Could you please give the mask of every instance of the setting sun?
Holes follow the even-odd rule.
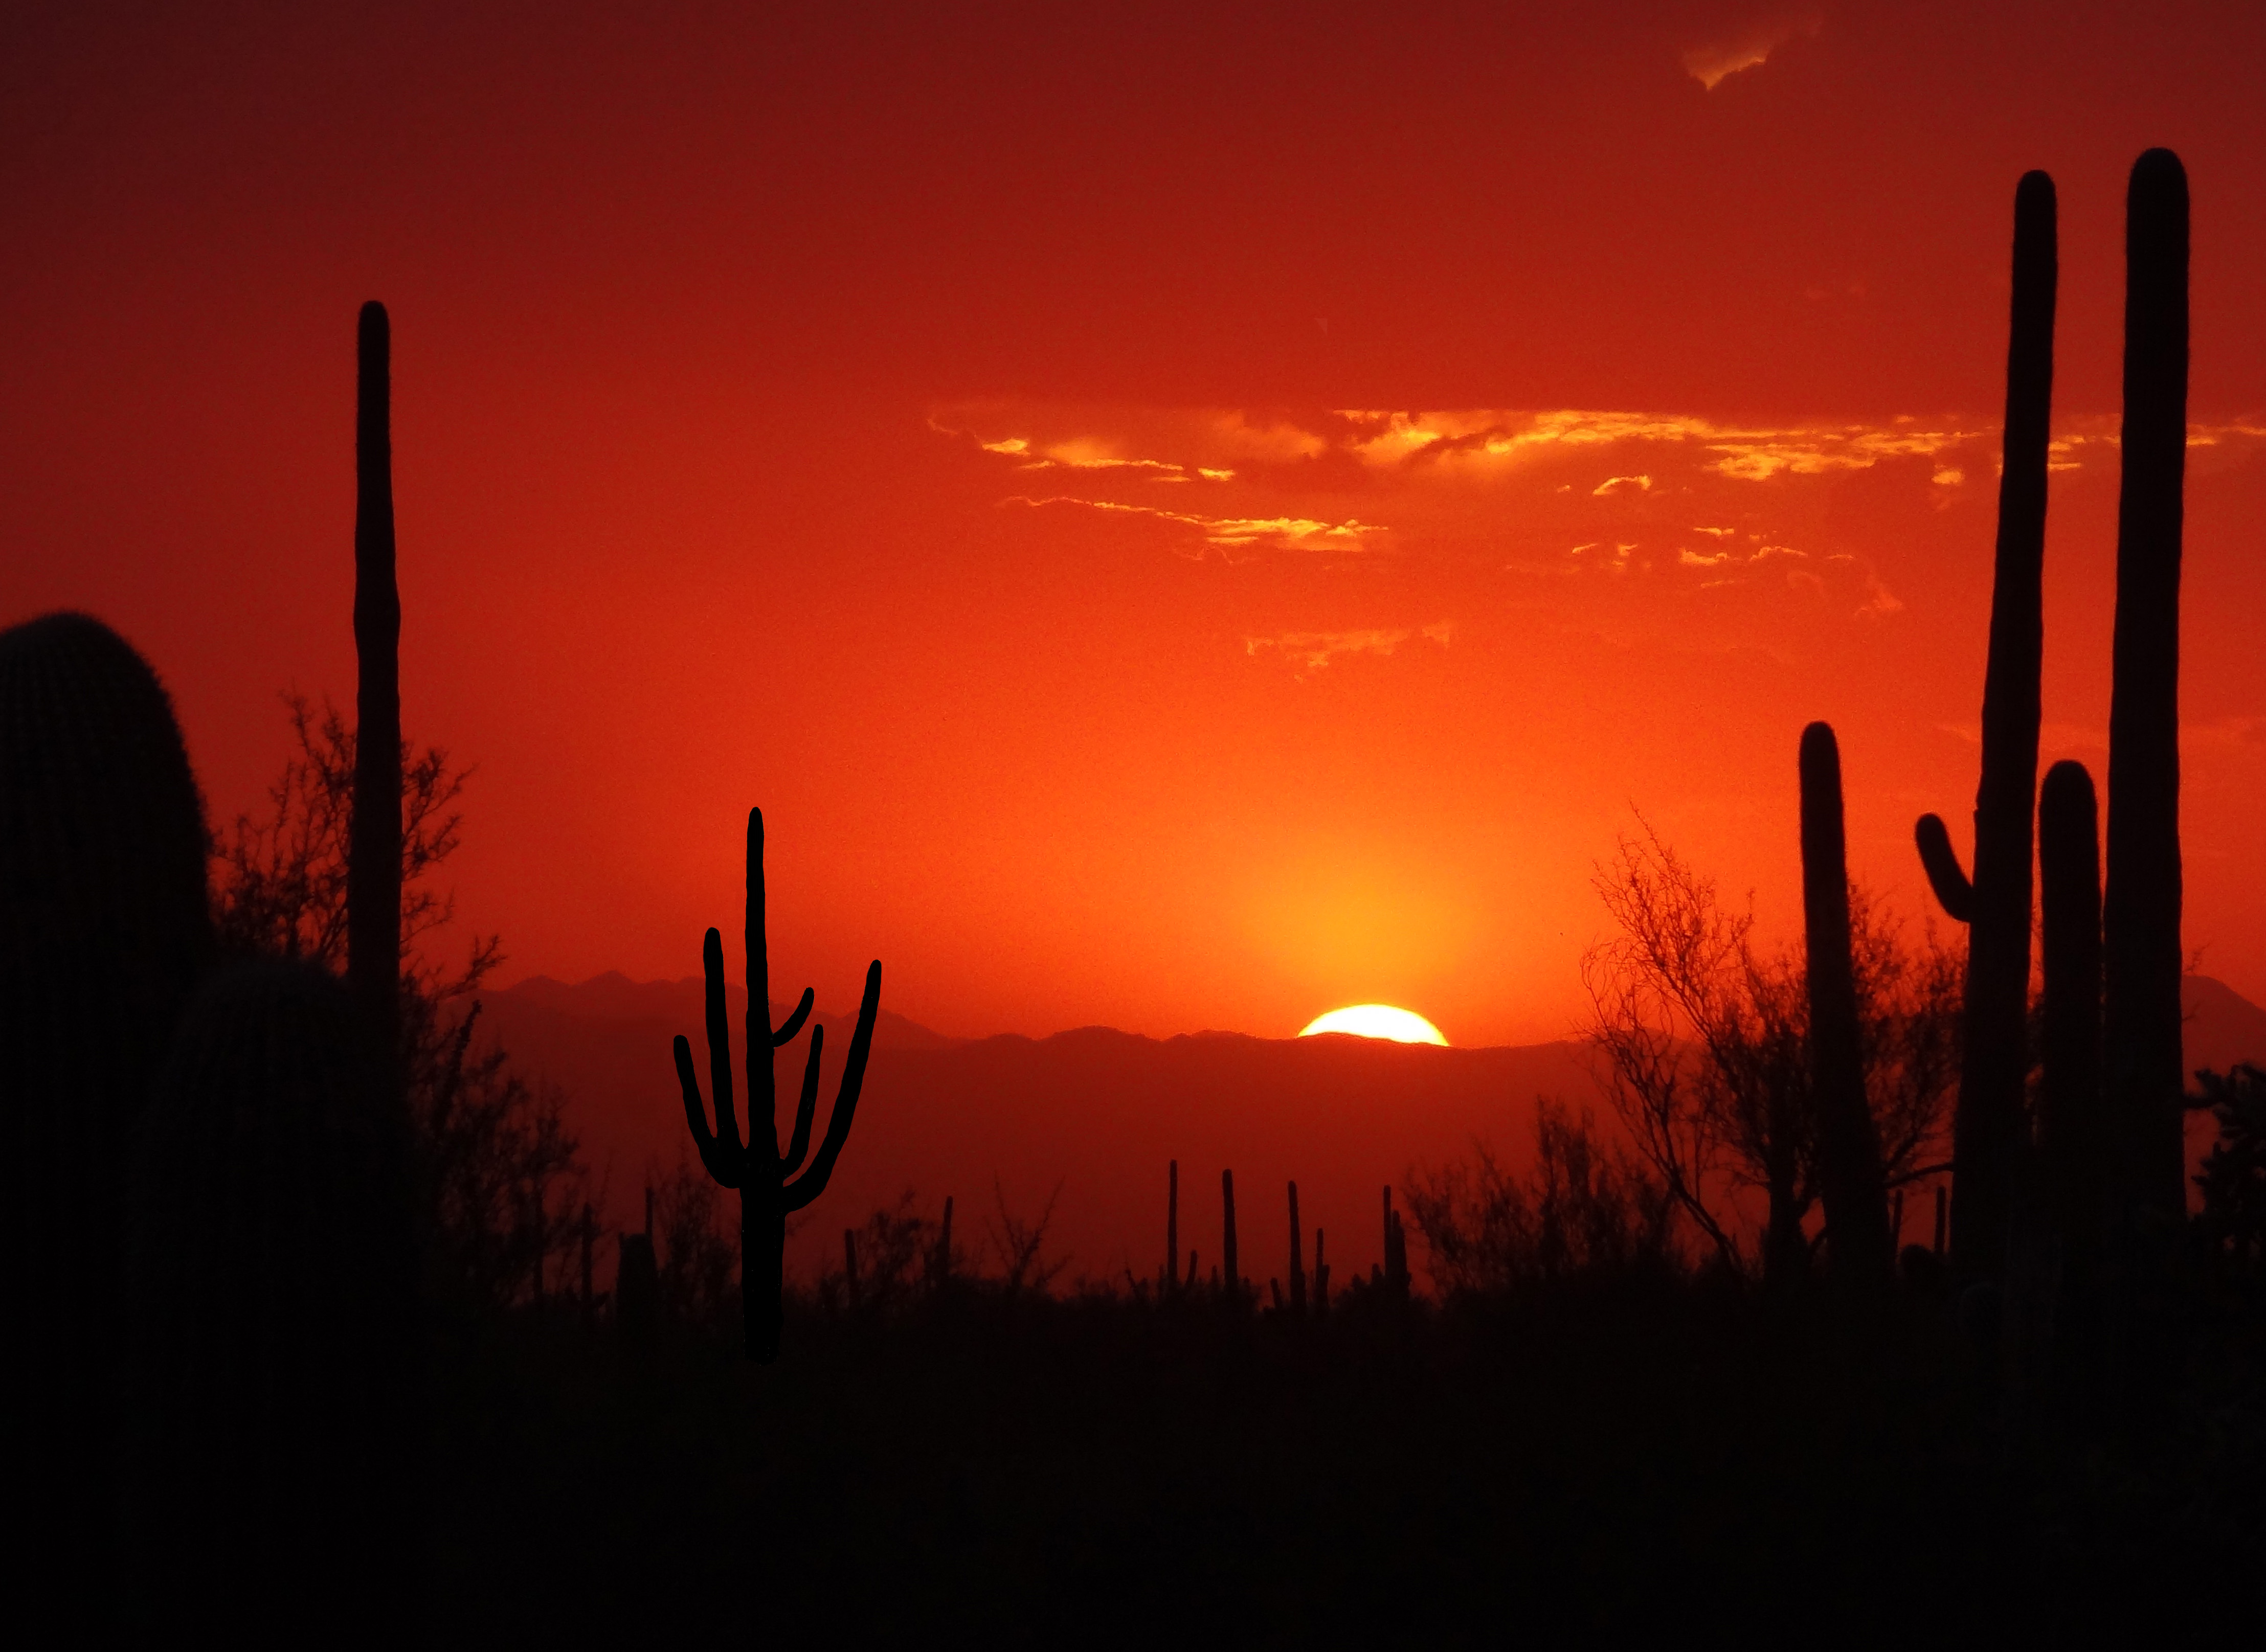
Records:
[[[1445,1047],[1448,1042],[1434,1025],[1422,1016],[1404,1009],[1379,1004],[1364,1004],[1337,1009],[1315,1019],[1302,1030],[1300,1037],[1327,1033],[1340,1033],[1407,1043],[1428,1043]]]

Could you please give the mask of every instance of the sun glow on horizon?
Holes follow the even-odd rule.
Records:
[[[1312,1020],[1300,1033],[1301,1037],[1327,1033],[1339,1033],[1407,1043],[1426,1043],[1446,1048],[1448,1041],[1430,1021],[1411,1011],[1379,1004],[1363,1004],[1334,1010]]]

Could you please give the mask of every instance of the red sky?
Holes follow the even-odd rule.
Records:
[[[1463,1043],[1560,1036],[1580,1008],[1576,959],[1602,921],[1587,875],[1636,815],[1779,922],[1795,907],[1795,742],[1813,716],[1841,732],[1856,874],[1917,915],[1911,818],[1972,807],[2014,186],[2028,166],[2055,173],[2064,223],[2043,753],[2105,767],[2124,168],[2149,143],[2176,147],[2194,180],[2194,351],[2184,679],[2188,938],[2208,971],[2266,998],[2266,669],[2258,664],[2266,486],[2266,12],[2252,6],[1631,6],[1603,18],[1517,6],[908,8],[120,7],[15,4],[0,23],[0,622],[69,603],[110,618],[168,677],[216,815],[252,806],[285,752],[282,688],[351,697],[352,333],[362,298],[392,309],[406,723],[479,765],[455,877],[464,921],[503,934],[515,973],[690,975],[704,925],[735,918],[740,813],[761,801],[771,822],[774,973],[847,1008],[866,957],[885,959],[889,1006],[948,1032],[1226,1028],[1279,1035],[1349,1000],[1405,1003]]]

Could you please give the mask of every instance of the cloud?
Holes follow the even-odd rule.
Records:
[[[1122,502],[1059,495],[1038,498],[1017,494],[1001,502],[1038,508],[1054,506],[1070,506],[1108,513],[1150,518],[1198,530],[1207,543],[1230,551],[1261,545],[1296,550],[1360,550],[1366,537],[1388,531],[1384,527],[1351,518],[1340,522],[1287,515],[1269,517],[1219,517]]]
[[[1648,492],[1652,486],[1652,479],[1648,474],[1610,477],[1593,490],[1593,496],[1604,496],[1625,492]]]
[[[1681,59],[1685,69],[1711,92],[1727,77],[1762,65],[1778,48],[1798,37],[1816,35],[1822,21],[1815,18],[1762,21],[1721,39],[1685,50]]]
[[[1268,637],[1246,636],[1243,639],[1247,658],[1274,658],[1291,666],[1300,680],[1325,669],[1335,659],[1364,654],[1389,657],[1414,637],[1447,647],[1452,643],[1453,623],[1441,621],[1418,628],[1378,628],[1323,632],[1288,632]]]

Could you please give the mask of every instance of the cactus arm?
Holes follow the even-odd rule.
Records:
[[[781,1048],[792,1041],[800,1030],[811,1012],[814,1001],[813,990],[807,986],[797,1006],[780,1027],[770,1035],[772,1049]]]
[[[726,1188],[738,1186],[738,1178],[732,1170],[727,1156],[719,1151],[719,1143],[709,1129],[689,1041],[681,1034],[674,1039],[674,1052],[688,1122],[699,1158],[713,1179]]]
[[[849,1132],[861,1089],[877,1016],[881,969],[878,959],[870,964],[859,1015],[836,1103],[824,1139],[808,1171],[797,1182],[783,1189],[782,1209],[789,1213],[805,1208],[823,1192]]]
[[[1961,866],[1943,821],[1934,814],[1922,815],[1916,825],[1914,839],[1932,889],[1948,917],[1962,924],[1971,923],[1974,909],[1974,886]]]
[[[705,983],[705,1020],[716,1119],[715,1133],[722,1152],[736,1157],[742,1145],[735,1113],[729,1029],[720,933],[713,927],[707,931],[704,942],[703,958]]]
[[[778,1169],[782,1180],[800,1166],[808,1151],[821,1069],[823,1027],[814,1027],[790,1144]]]

